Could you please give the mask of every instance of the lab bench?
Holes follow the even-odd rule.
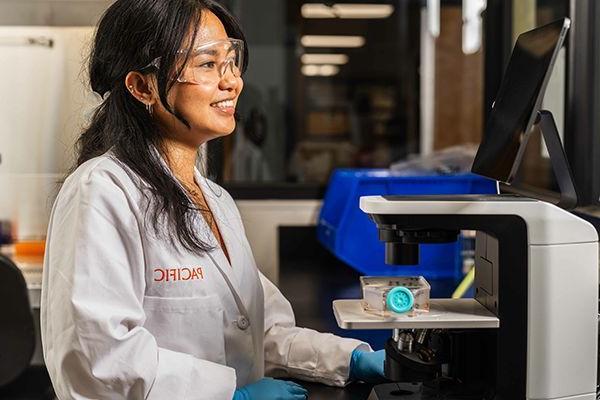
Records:
[[[308,400],[367,400],[371,391],[373,386],[371,384],[361,383],[352,383],[344,387],[332,387],[321,384],[301,381],[296,381],[309,391]]]

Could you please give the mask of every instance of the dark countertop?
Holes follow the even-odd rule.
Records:
[[[372,389],[372,385],[363,383],[352,383],[345,387],[332,387],[321,384],[301,381],[295,381],[304,387],[309,391],[308,400],[367,400]]]
[[[465,393],[461,393],[453,392],[452,388],[448,386],[447,390],[441,390],[438,388],[429,388],[421,384],[415,383],[389,383],[376,386],[378,398],[382,400],[395,400],[399,399],[406,400],[437,400],[441,399],[450,400],[478,400],[495,398],[493,391],[482,394],[481,392]],[[308,400],[368,400],[373,387],[371,384],[360,383],[354,383],[349,385],[344,388],[337,388],[329,387],[319,384],[297,381],[309,390]]]

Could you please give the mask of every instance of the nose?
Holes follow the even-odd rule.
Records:
[[[238,76],[237,78],[233,71],[234,68],[233,61],[229,60],[224,63],[222,67],[220,80],[219,82],[219,86],[221,90],[232,90],[236,88],[239,84]]]

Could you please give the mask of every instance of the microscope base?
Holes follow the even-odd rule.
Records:
[[[424,399],[421,388],[423,385],[417,384],[389,383],[391,384],[381,384],[374,387],[367,400],[396,400],[394,399],[419,400]]]
[[[428,388],[420,383],[413,384],[411,383],[389,383],[385,384],[376,385],[371,392],[367,400],[437,400],[441,398],[448,400],[480,400],[490,398],[494,399],[497,397],[482,397],[481,394],[470,397],[463,394],[455,396],[446,394],[441,394],[439,391]],[[596,400],[596,394],[591,393],[574,396],[562,397],[556,400]]]
[[[426,388],[422,384],[400,383],[391,383],[387,384],[381,384],[374,387],[368,399],[369,400],[428,400],[439,399],[439,393],[434,393]],[[445,396],[444,399],[451,400],[465,399],[465,397],[456,397],[456,398]]]

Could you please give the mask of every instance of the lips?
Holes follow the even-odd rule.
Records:
[[[234,116],[235,112],[235,103],[233,99],[227,99],[229,100],[224,100],[214,103],[210,104],[210,106],[214,108],[219,114],[225,115],[228,117]]]
[[[226,100],[222,101],[210,104],[211,106],[212,107],[224,109],[229,108],[234,108],[235,104],[233,100]]]

